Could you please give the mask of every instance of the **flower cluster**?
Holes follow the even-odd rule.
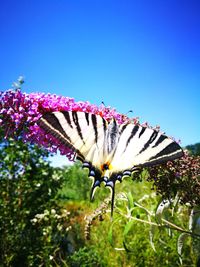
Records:
[[[66,218],[68,218],[70,213],[66,210],[62,210],[62,212],[58,214],[56,210],[54,209],[49,210],[44,210],[44,213],[38,214],[37,213],[33,219],[31,219],[32,226],[33,225],[42,224],[44,228],[43,229],[43,235],[45,235],[49,234],[52,230],[52,222],[55,222],[57,230],[60,231],[65,230],[67,233],[70,229],[70,227],[66,227],[65,223],[62,222],[66,222]]]
[[[10,136],[17,138],[22,138],[25,142],[27,141],[37,143],[47,148],[52,152],[57,152],[58,148],[61,153],[67,156],[70,160],[74,158],[74,154],[72,150],[62,144],[55,138],[49,134],[46,134],[37,124],[38,119],[46,112],[61,111],[80,111],[98,114],[107,120],[114,118],[120,123],[128,120],[128,117],[122,114],[117,113],[116,110],[109,107],[106,107],[102,104],[98,107],[88,102],[76,102],[73,98],[58,96],[54,94],[34,93],[28,94],[24,93],[19,89],[14,90],[8,90],[4,92],[0,92],[0,127],[4,130],[6,138]],[[138,122],[137,117],[132,121]]]
[[[63,145],[54,137],[44,132],[37,124],[38,119],[47,112],[60,111],[81,111],[100,115],[107,120],[114,118],[120,123],[130,121],[135,124],[139,123],[138,118],[132,118],[130,119],[125,115],[117,113],[116,110],[101,104],[99,107],[88,102],[77,102],[72,98],[60,96],[54,94],[34,93],[28,94],[21,92],[20,87],[14,90],[8,90],[4,92],[0,92],[0,126],[3,130],[6,137],[22,138],[26,142],[31,142],[39,144],[52,152],[56,152],[60,150],[61,154],[66,155],[70,161],[74,159],[74,152],[68,147]],[[181,203],[200,204],[200,187],[199,176],[200,158],[198,157],[194,158],[187,155],[179,160],[158,166],[150,168],[149,173],[149,180],[153,180],[158,192],[162,194],[165,197],[170,197],[178,191],[182,192],[181,195]],[[146,122],[143,126],[150,127]],[[155,129],[158,131],[160,130],[157,126]]]
[[[159,166],[156,166],[149,168],[149,175],[148,180],[153,182],[156,189],[158,193],[162,195],[163,199],[169,199],[174,198],[177,193],[182,204],[190,204],[191,206],[200,205],[200,156],[193,157],[186,153],[185,152],[185,156],[178,160],[172,162],[168,162]]]
[[[61,209],[57,210],[53,208],[49,210],[47,209],[46,209],[41,213],[36,214],[33,219],[30,220],[31,224],[32,224],[33,228],[37,229],[37,232],[41,234],[41,236],[44,240],[44,244],[48,245],[49,251],[47,251],[51,253],[49,256],[49,259],[52,260],[56,257],[56,253],[58,253],[60,249],[52,250],[52,244],[55,242],[60,243],[63,238],[66,238],[67,234],[71,229],[69,213],[66,209]]]

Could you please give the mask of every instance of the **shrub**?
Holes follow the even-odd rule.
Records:
[[[0,265],[7,266],[54,266],[51,264],[61,262],[67,251],[67,236],[69,228],[68,220],[69,216],[66,210],[60,208],[56,203],[56,197],[58,189],[62,186],[63,181],[50,166],[46,160],[48,153],[36,146],[24,144],[21,140],[15,141],[12,139],[1,141],[0,152],[0,197]],[[63,243],[65,246],[63,250]]]

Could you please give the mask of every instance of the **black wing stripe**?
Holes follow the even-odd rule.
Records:
[[[153,147],[155,147],[159,145],[161,143],[166,139],[168,139],[168,137],[164,135],[161,135]]]
[[[88,127],[89,125],[89,113],[85,113],[85,117],[87,122]]]
[[[63,129],[60,123],[58,118],[52,113],[48,113],[44,115],[39,119],[38,124],[46,133],[49,133],[56,138],[61,141],[62,144],[65,145],[70,148],[78,154],[80,158],[84,159],[84,157],[79,150],[75,148],[72,144],[71,138],[69,137]]]
[[[121,129],[120,134],[121,136],[122,134],[126,128],[128,124],[129,123],[125,124],[124,124]]]
[[[148,167],[160,164],[165,162],[174,160],[182,157],[184,154],[182,150],[182,149],[179,148],[179,150],[169,155],[166,155],[162,157],[158,158],[156,158],[152,159],[147,162],[143,164],[142,163],[142,167]]]
[[[72,115],[75,126],[76,124],[76,129],[79,136],[83,142],[84,144],[84,141],[81,128],[79,122],[77,112],[73,111],[72,110]]]
[[[96,115],[93,114],[91,115],[93,127],[95,135],[95,141],[97,144],[98,138],[97,123]]]
[[[105,136],[107,128],[107,126],[106,122],[104,118],[102,118],[103,125],[104,135]]]
[[[139,134],[139,138],[140,138],[147,128],[143,127],[142,128],[142,129],[140,133]]]
[[[55,135],[55,133],[58,137],[58,135],[63,136],[64,140],[65,138],[69,141],[67,142],[71,142],[71,139],[66,133],[63,129],[57,117],[52,113],[48,113],[44,115],[43,115],[41,119],[39,120],[38,124],[44,129]]]
[[[139,126],[137,125],[135,125],[132,130],[130,135],[126,143],[126,147],[127,147],[132,138],[133,138],[139,129]],[[126,151],[126,148],[125,149]]]
[[[146,150],[150,145],[156,138],[158,134],[158,132],[156,131],[154,131],[147,142],[145,143],[143,148],[139,151],[138,155]]]
[[[153,157],[150,158],[150,161],[155,159],[157,158],[161,158],[170,157],[170,155],[172,155],[176,154],[176,150],[177,152],[180,151],[180,147],[177,143],[173,142],[172,142]]]
[[[61,112],[64,116],[67,122],[72,129],[73,127],[71,121],[70,116],[68,111],[64,111],[62,112]]]

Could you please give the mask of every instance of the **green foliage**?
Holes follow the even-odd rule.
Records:
[[[196,156],[200,156],[200,143],[196,143],[196,144],[186,146],[186,148],[192,155]]]
[[[85,267],[101,267],[106,266],[105,263],[102,262],[102,258],[101,256],[96,250],[95,246],[91,246],[89,247],[84,247],[80,249],[76,252],[69,258],[70,264],[70,266],[75,267],[80,267],[78,266]]]
[[[87,173],[88,171],[81,168],[81,163],[77,163],[70,166],[65,166],[62,168],[57,168],[57,173],[59,173],[59,175],[63,177],[64,183],[62,188],[59,192],[59,198],[65,201],[71,200],[76,201],[88,200],[90,195],[90,191],[91,183],[90,179],[88,179]]]
[[[70,201],[77,202],[84,201],[88,204],[87,205],[91,204],[90,201],[90,191],[92,183],[92,179],[88,179],[88,171],[87,169],[83,169],[81,164],[80,162],[76,162],[75,164],[56,169],[56,170],[59,175],[59,176],[63,177],[64,182],[63,186],[61,190],[59,190],[58,196],[59,200],[61,200],[63,204]],[[99,190],[97,189],[95,193],[95,200],[94,207],[98,204],[108,196],[110,192],[108,188],[104,188],[103,190]]]
[[[91,182],[87,175],[88,171],[81,169],[79,164],[62,168],[53,169],[47,161],[48,153],[36,146],[25,144],[21,141],[8,140],[1,141],[0,154],[0,248],[0,266],[64,266],[75,267],[81,266],[102,267],[106,266],[113,267],[117,266],[148,267],[156,266],[161,267],[177,267],[181,265],[195,267],[199,249],[199,239],[190,233],[199,234],[199,208],[195,207],[191,216],[188,212],[188,207],[179,204],[178,197],[173,201],[163,201],[152,189],[152,184],[145,181],[148,174],[147,170],[134,175],[134,182],[129,178],[125,178],[122,184],[116,184],[116,199],[113,220],[110,219],[110,206],[109,199],[101,203],[108,196],[109,190],[102,188],[95,193],[95,200],[91,205],[89,201]],[[84,228],[88,221],[88,230],[90,238],[88,241],[84,240]],[[181,254],[177,254],[177,248]],[[190,222],[188,227],[189,217]]]
[[[107,262],[105,266],[136,266],[159,266],[180,266],[180,258],[177,252],[177,241],[181,233],[185,231],[189,233],[189,238],[183,244],[181,251],[182,252],[181,259],[184,266],[196,266],[197,257],[192,249],[194,240],[200,240],[194,236],[193,239],[188,227],[188,208],[183,206],[173,206],[177,205],[175,201],[170,204],[166,202],[163,209],[158,203],[162,201],[151,189],[151,184],[144,181],[142,183],[134,181],[126,180],[120,186],[120,191],[125,192],[116,194],[116,206],[114,212],[114,221],[110,222],[109,214],[104,215],[104,222],[94,223],[91,228],[90,239],[90,244],[96,244],[96,249],[103,252],[103,261]],[[107,238],[104,237],[107,232]]]
[[[46,159],[49,153],[35,146],[25,144],[21,141],[8,140],[2,140],[0,151],[0,196],[1,194],[0,203],[0,266],[53,266],[54,258],[58,258],[62,259],[63,255],[62,245],[66,238],[68,230],[67,217],[66,211],[60,209],[56,203],[57,190],[62,186],[62,180],[49,165]]]

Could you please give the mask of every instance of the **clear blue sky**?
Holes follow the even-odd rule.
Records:
[[[192,144],[200,141],[200,0],[168,0],[164,1],[126,0],[39,0],[20,1],[1,0],[0,7],[0,89],[4,90],[10,87],[11,83],[17,79],[19,75],[24,75],[26,83],[23,90],[29,93],[34,91],[47,92],[73,97],[77,100],[86,100],[98,105],[103,101],[106,105],[115,107],[121,114],[133,109],[131,116],[139,116],[142,121],[147,121],[152,125],[160,125],[162,130],[171,136],[182,140],[182,145]]]

